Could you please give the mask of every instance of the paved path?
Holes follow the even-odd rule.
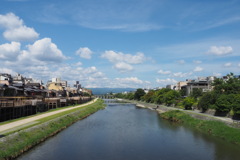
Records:
[[[5,132],[13,129],[16,128],[18,129],[22,127],[20,126],[24,127],[29,125],[27,124],[31,125],[38,122],[33,122],[43,118],[50,116],[66,111],[78,108],[83,107],[90,104],[94,103],[97,99],[95,99],[91,101],[90,102],[73,107],[66,108],[61,110],[53,111],[48,113],[44,113],[40,115],[35,116],[21,120],[20,120],[13,122],[2,125],[0,123],[0,133],[7,133]]]
[[[224,117],[215,116],[210,114],[204,113],[203,113],[199,110],[186,110],[173,107],[169,107],[161,105],[158,105],[159,107],[160,108],[156,110],[160,112],[160,113],[170,110],[180,110],[188,113],[192,115],[199,115],[198,118],[199,116],[206,117],[206,119],[209,119],[216,120],[224,122],[228,124],[232,124],[236,123],[239,127],[240,129],[240,121],[238,120],[233,120],[232,118]],[[147,103],[146,102],[134,101],[126,100],[137,104],[140,104],[148,108],[152,109],[157,107],[157,104]]]

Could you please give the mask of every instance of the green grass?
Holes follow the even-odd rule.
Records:
[[[160,116],[164,119],[166,119],[174,122],[181,123],[190,127],[195,128],[201,132],[206,133],[206,134],[221,138],[229,142],[234,143],[240,145],[240,129],[236,128],[233,128],[228,126],[222,122],[210,120],[202,120],[194,118],[187,114],[181,111],[177,110],[172,110],[174,111],[170,111],[160,114]]]
[[[94,103],[86,106],[80,109],[74,109],[70,111],[63,112],[63,113],[48,117],[49,118],[44,118],[40,120],[43,124],[43,122],[47,122],[48,123],[44,123],[44,126],[40,125],[30,131],[21,131],[18,135],[11,138],[9,137],[6,142],[0,142],[0,159],[8,159],[15,158],[25,151],[40,143],[49,137],[56,134],[57,133],[73,123],[90,115],[99,110],[104,108],[105,107],[102,100],[99,100]],[[51,120],[53,121],[48,121]]]

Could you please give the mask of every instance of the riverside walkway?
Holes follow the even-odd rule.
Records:
[[[66,108],[59,110],[46,113],[44,113],[40,115],[38,115],[31,117],[20,120],[16,120],[16,121],[1,125],[1,122],[0,125],[0,135],[10,132],[14,131],[19,130],[28,126],[32,125],[39,122],[36,121],[50,116],[51,116],[59,113],[71,110],[78,108],[83,107],[90,104],[94,103],[97,99],[95,99],[87,103],[72,107]]]
[[[172,110],[179,110],[189,114],[190,115],[195,118],[201,119],[204,120],[215,120],[220,121],[231,126],[235,127],[240,128],[240,121],[238,120],[233,120],[232,118],[226,117],[215,116],[210,114],[204,113],[203,114],[200,110],[194,109],[196,110],[186,110],[178,108],[172,107],[161,105],[160,105],[149,103],[138,101],[130,100],[126,100],[127,102],[131,102],[137,104],[137,106],[144,108],[148,108],[149,109],[159,111],[157,112],[161,113]]]

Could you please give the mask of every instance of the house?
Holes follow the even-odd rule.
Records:
[[[8,85],[12,84],[12,80],[13,80],[11,75],[6,73],[0,73],[0,84],[4,84]]]
[[[190,95],[194,88],[201,89],[202,89],[203,92],[207,92],[212,90],[213,88],[212,84],[211,86],[212,82],[216,79],[216,77],[210,76],[208,77],[200,77],[196,80],[191,80],[193,81],[188,82],[186,87],[187,95],[188,96]]]

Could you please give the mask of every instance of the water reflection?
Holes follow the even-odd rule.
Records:
[[[210,159],[220,160],[225,159],[238,159],[237,147],[215,139],[206,135],[202,134],[195,130],[176,124],[171,123],[160,118],[156,112],[145,109],[136,109],[135,105],[131,104],[115,104],[111,103],[105,110],[102,110],[83,120],[76,123],[54,137],[50,139],[18,159],[64,159],[99,160],[131,160],[135,159],[144,160],[153,160],[157,159],[168,160],[182,159],[186,160],[191,159],[197,160]]]

